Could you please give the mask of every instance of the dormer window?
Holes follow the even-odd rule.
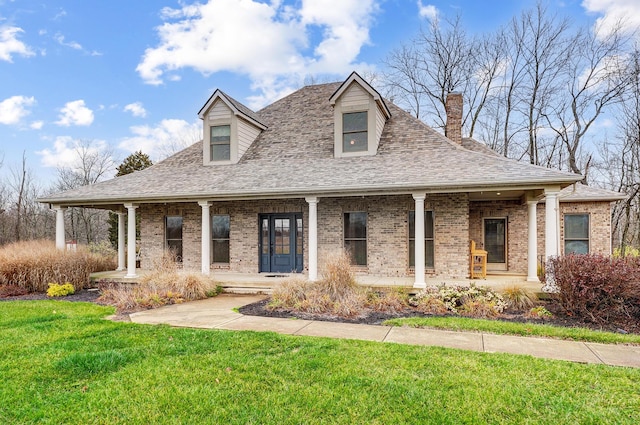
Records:
[[[229,161],[231,152],[230,146],[231,136],[230,125],[219,125],[210,127],[211,132],[210,137],[210,161]]]
[[[364,110],[363,112],[345,113],[343,115],[343,152],[360,152],[368,150],[368,113]]]
[[[376,155],[386,121],[391,117],[390,111],[378,92],[354,72],[336,91],[330,98],[330,102],[334,109],[334,154],[335,158]]]
[[[267,127],[261,122],[258,115],[242,104],[217,89],[199,112],[199,118],[203,120],[203,164],[219,166],[238,163],[249,147]]]

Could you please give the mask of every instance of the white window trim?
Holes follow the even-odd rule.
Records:
[[[377,106],[375,101],[372,97],[367,104],[356,105],[344,107],[338,101],[334,108],[334,153],[335,157],[354,157],[375,155],[377,150],[376,129],[376,110]],[[348,113],[355,113],[358,112],[367,112],[367,150],[352,152],[343,152],[343,114]]]

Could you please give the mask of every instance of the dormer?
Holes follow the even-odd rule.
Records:
[[[389,109],[380,95],[374,88],[354,71],[329,99],[334,109],[334,157],[364,156],[376,154],[383,129],[386,122],[391,116]]]
[[[248,148],[258,136],[267,126],[261,123],[254,112],[220,90],[216,90],[199,112],[199,118],[203,120],[203,165],[217,165],[234,164],[238,162]]]

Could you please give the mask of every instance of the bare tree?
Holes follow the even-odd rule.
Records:
[[[592,159],[592,155],[588,153],[584,155],[586,159],[581,165],[579,161],[579,151],[583,144],[583,139],[595,121],[607,107],[622,100],[622,95],[629,82],[629,74],[626,69],[627,63],[622,54],[630,39],[623,34],[622,26],[618,25],[606,34],[600,27],[593,30],[583,29],[571,40],[569,58],[565,65],[566,87],[562,92],[563,96],[556,102],[545,117],[549,125],[557,135],[566,149],[569,170],[585,176],[585,184]]]
[[[11,186],[16,194],[15,209],[14,240],[18,241],[22,239],[21,225],[24,219],[23,205],[25,194],[25,188],[29,185],[31,180],[26,166],[26,152],[23,152],[21,168],[12,170],[12,181]]]
[[[108,177],[112,177],[115,170],[115,163],[112,150],[92,140],[83,140],[77,142],[75,149],[76,157],[74,162],[69,166],[58,168],[58,179],[55,189],[59,191],[74,189],[81,186],[94,184]],[[67,216],[68,226],[72,239],[77,240],[81,239],[88,243],[96,242],[107,239],[108,235],[107,224],[108,215],[106,211],[84,208],[70,208]]]
[[[611,174],[611,184],[614,188],[627,194],[627,200],[615,205],[612,214],[612,226],[613,234],[616,235],[617,242],[623,253],[626,246],[640,246],[640,48],[638,46],[631,56],[627,70],[629,77],[629,83],[623,99],[619,106],[620,114],[618,120],[620,130],[620,150],[611,154],[606,153],[607,146],[605,145],[605,158],[610,161],[608,169]]]

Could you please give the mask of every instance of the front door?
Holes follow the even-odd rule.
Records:
[[[286,213],[282,214],[260,214],[260,272],[275,272],[279,273],[302,272],[302,215],[299,213]]]
[[[488,270],[507,270],[507,218],[484,218],[484,248],[487,252],[487,266]]]

